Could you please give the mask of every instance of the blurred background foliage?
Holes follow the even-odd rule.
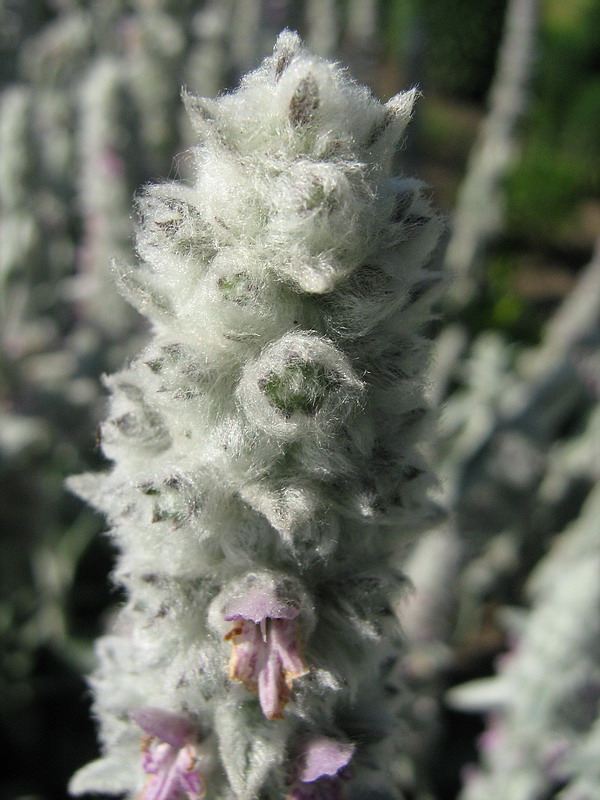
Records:
[[[132,195],[144,182],[186,174],[185,150],[193,140],[181,113],[180,85],[207,96],[231,87],[269,51],[276,33],[286,25],[297,28],[315,50],[348,62],[353,73],[383,98],[417,83],[424,93],[399,162],[402,169],[429,181],[435,201],[452,223],[490,107],[508,0],[213,0],[0,0],[0,521],[2,556],[0,571],[0,797],[60,800],[73,769],[95,756],[95,743],[84,676],[93,663],[92,642],[105,628],[119,599],[108,578],[112,558],[102,521],[62,489],[65,476],[101,466],[93,432],[104,411],[100,374],[115,370],[143,341],[143,325],[111,289],[110,259],[131,259]],[[600,386],[594,317],[572,340],[586,388],[577,394],[540,388],[540,373],[526,364],[567,358],[545,332],[589,263],[600,228],[600,2],[593,0],[540,0],[524,111],[515,122],[516,155],[499,179],[499,224],[483,240],[479,277],[465,295],[447,306],[438,322],[433,398],[447,403],[443,430],[433,452],[442,469],[450,506],[467,520],[475,503],[489,533],[512,536],[512,548],[463,525],[467,551],[460,558],[464,586],[476,566],[489,573],[486,589],[449,593],[446,604],[461,611],[442,639],[452,657],[423,677],[415,673],[413,690],[439,710],[415,725],[415,747],[402,774],[407,798],[449,800],[458,794],[462,766],[476,757],[475,738],[483,719],[454,712],[440,700],[447,685],[493,672],[493,659],[508,643],[495,611],[506,604],[523,603],[526,578],[562,525],[574,520],[597,477],[590,454],[569,468],[597,400]],[[509,493],[501,477],[513,450],[531,471]],[[513,390],[526,398],[519,411],[499,409],[499,396]],[[523,427],[527,413],[546,425]],[[560,454],[546,463],[546,451]]]

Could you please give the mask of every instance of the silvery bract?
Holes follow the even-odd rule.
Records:
[[[113,398],[101,434],[103,453],[115,463],[108,474],[75,477],[71,488],[107,515],[120,554],[115,577],[128,596],[111,633],[98,642],[99,665],[92,679],[104,756],[77,772],[70,791],[140,794],[146,800],[209,798],[333,800],[340,797],[397,797],[390,769],[394,759],[394,706],[385,692],[385,670],[394,660],[396,629],[390,607],[405,583],[391,560],[401,540],[427,525],[435,511],[426,494],[434,482],[418,447],[427,418],[423,381],[428,345],[422,334],[440,275],[427,267],[441,229],[417,180],[389,178],[391,160],[410,115],[415,93],[409,91],[381,104],[337,67],[307,53],[294,33],[283,32],[272,55],[231,94],[212,100],[184,96],[200,144],[189,153],[196,171],[193,186],[172,182],[147,187],[139,199],[138,268],[117,267],[120,289],[153,323],[153,341],[130,366],[105,381]]]

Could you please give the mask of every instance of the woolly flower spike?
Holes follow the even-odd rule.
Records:
[[[350,778],[348,765],[354,753],[355,748],[352,744],[345,743],[326,737],[317,737],[306,743],[297,765],[295,777],[291,790],[287,796],[287,800],[341,800],[343,783]]]
[[[185,716],[154,708],[142,708],[130,714],[131,719],[143,729],[148,736],[144,739],[142,768],[150,777],[138,800],[197,800],[205,795],[205,784],[203,776],[197,766],[198,761],[194,728],[190,720]]]
[[[300,652],[299,635],[294,619],[299,615],[299,608],[286,604],[269,592],[257,592],[241,600],[230,604],[225,620],[233,622],[233,627],[224,637],[233,644],[229,675],[231,679],[239,681],[250,691],[259,695],[261,708],[268,719],[283,718],[283,710],[290,698],[292,682],[308,672]]]
[[[272,57],[243,79],[238,90],[213,100],[184,96],[199,142],[190,152],[195,171],[190,185],[172,182],[146,187],[138,201],[137,266],[116,266],[120,289],[152,323],[152,340],[141,355],[106,383],[111,396],[108,418],[101,427],[102,450],[113,464],[107,475],[77,477],[69,485],[107,516],[120,557],[114,574],[128,595],[114,635],[105,637],[98,648],[99,665],[92,679],[104,756],[78,772],[72,790],[137,794],[145,781],[144,800],[173,800],[205,790],[199,770],[200,748],[180,720],[173,739],[169,713],[200,719],[218,754],[206,786],[206,800],[280,800],[289,791],[293,800],[338,800],[353,747],[319,740],[307,746],[290,789],[286,766],[310,731],[340,730],[340,740],[359,740],[346,790],[350,796],[370,784],[373,772],[392,791],[393,710],[380,675],[397,639],[390,607],[401,582],[393,564],[394,539],[426,527],[436,512],[427,494],[434,481],[419,447],[428,418],[423,386],[429,343],[422,336],[441,277],[429,264],[441,229],[420,181],[389,176],[393,156],[410,114],[415,92],[404,93],[383,105],[341,69],[307,52],[295,34],[283,32]],[[142,772],[138,753],[139,725],[150,734]],[[142,714],[140,705],[164,709]]]

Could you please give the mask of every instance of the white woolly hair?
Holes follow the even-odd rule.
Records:
[[[91,682],[105,755],[74,777],[72,791],[136,792],[144,778],[133,746],[142,733],[128,715],[142,704],[187,715],[198,728],[199,745],[213,754],[206,800],[278,800],[287,793],[299,744],[312,736],[327,736],[354,743],[355,796],[379,768],[382,786],[390,787],[384,765],[393,757],[392,714],[380,680],[380,663],[394,651],[396,634],[389,607],[404,583],[389,562],[402,536],[412,536],[433,518],[428,492],[434,480],[419,447],[428,419],[423,383],[429,345],[423,335],[442,276],[429,265],[441,228],[419,180],[389,176],[392,157],[409,119],[416,92],[404,92],[383,105],[349,78],[343,69],[307,53],[295,33],[283,32],[272,55],[233,92],[211,101],[183,94],[199,143],[192,151],[195,173],[191,185],[170,182],[145,188],[138,199],[137,266],[114,266],[120,290],[153,324],[152,341],[130,365],[104,381],[111,395],[108,417],[101,427],[102,451],[114,463],[108,474],[71,479],[70,487],[106,515],[120,554],[113,578],[128,593],[116,629],[98,644],[99,666]],[[257,588],[286,595],[298,606],[297,645],[309,672],[293,680],[283,720],[266,720],[254,695],[227,675],[231,643],[223,641],[227,605]],[[371,748],[373,717],[379,715],[383,747]]]

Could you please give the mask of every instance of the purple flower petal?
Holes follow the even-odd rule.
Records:
[[[184,715],[152,707],[143,707],[130,713],[130,718],[148,734],[179,749],[195,738],[195,729],[190,719]]]
[[[233,599],[225,608],[225,620],[230,621],[239,617],[259,623],[267,618],[276,619],[295,619],[299,613],[299,607],[287,600],[283,600],[277,596],[273,590],[257,589],[242,597]]]
[[[137,800],[198,800],[205,794],[205,783],[204,778],[197,766],[198,761],[195,729],[190,719],[183,715],[157,708],[145,707],[130,713],[131,719],[149,735],[143,739],[142,756],[142,768],[150,776]]]
[[[263,646],[261,667],[258,676],[258,691],[261,708],[266,718],[271,720],[276,719],[282,719],[284,715],[284,709],[290,699],[292,679],[285,672],[277,652],[269,646],[269,634],[267,634],[267,644]]]
[[[143,756],[142,761],[142,767],[145,772],[149,774],[158,774],[162,771],[166,771],[171,767],[173,760],[173,750],[172,746],[166,743],[155,743],[151,746],[152,739],[150,736],[150,740],[145,742],[142,751]]]
[[[314,738],[306,743],[296,766],[295,777],[288,794],[286,800],[343,800],[343,785],[351,776],[351,772],[348,766],[355,749],[354,745],[323,736]]]
[[[192,746],[188,746],[179,751],[176,762],[179,785],[191,800],[201,797],[205,794],[206,786],[203,776],[200,771],[196,768],[197,762],[197,756],[196,749]]]
[[[308,672],[300,653],[297,628],[294,622],[286,619],[280,619],[269,622],[268,637],[270,647],[280,661],[282,669],[287,674],[289,681]]]
[[[229,674],[230,678],[242,682],[249,691],[258,694],[263,712],[268,719],[283,718],[283,711],[290,697],[292,681],[308,671],[300,653],[296,624],[292,620],[283,618],[267,618],[259,623],[239,617],[233,619],[234,625],[225,638],[232,641],[233,647]]]
[[[236,617],[235,623],[231,630],[226,634],[225,639],[233,642],[233,650],[230,663],[229,677],[244,684],[248,690],[258,694],[258,675],[264,664],[264,643],[259,626],[253,622]]]
[[[197,768],[197,759],[196,748],[192,745],[187,745],[181,749],[177,749],[166,743],[157,743],[152,739],[145,744],[143,767],[150,777],[137,800],[198,800],[205,794],[206,786],[203,776]]]
[[[304,783],[312,782],[324,776],[334,776],[343,768],[347,766],[351,759],[355,749],[354,745],[346,743],[327,737],[319,737],[309,741],[306,745],[302,757],[302,765],[297,778]]]

